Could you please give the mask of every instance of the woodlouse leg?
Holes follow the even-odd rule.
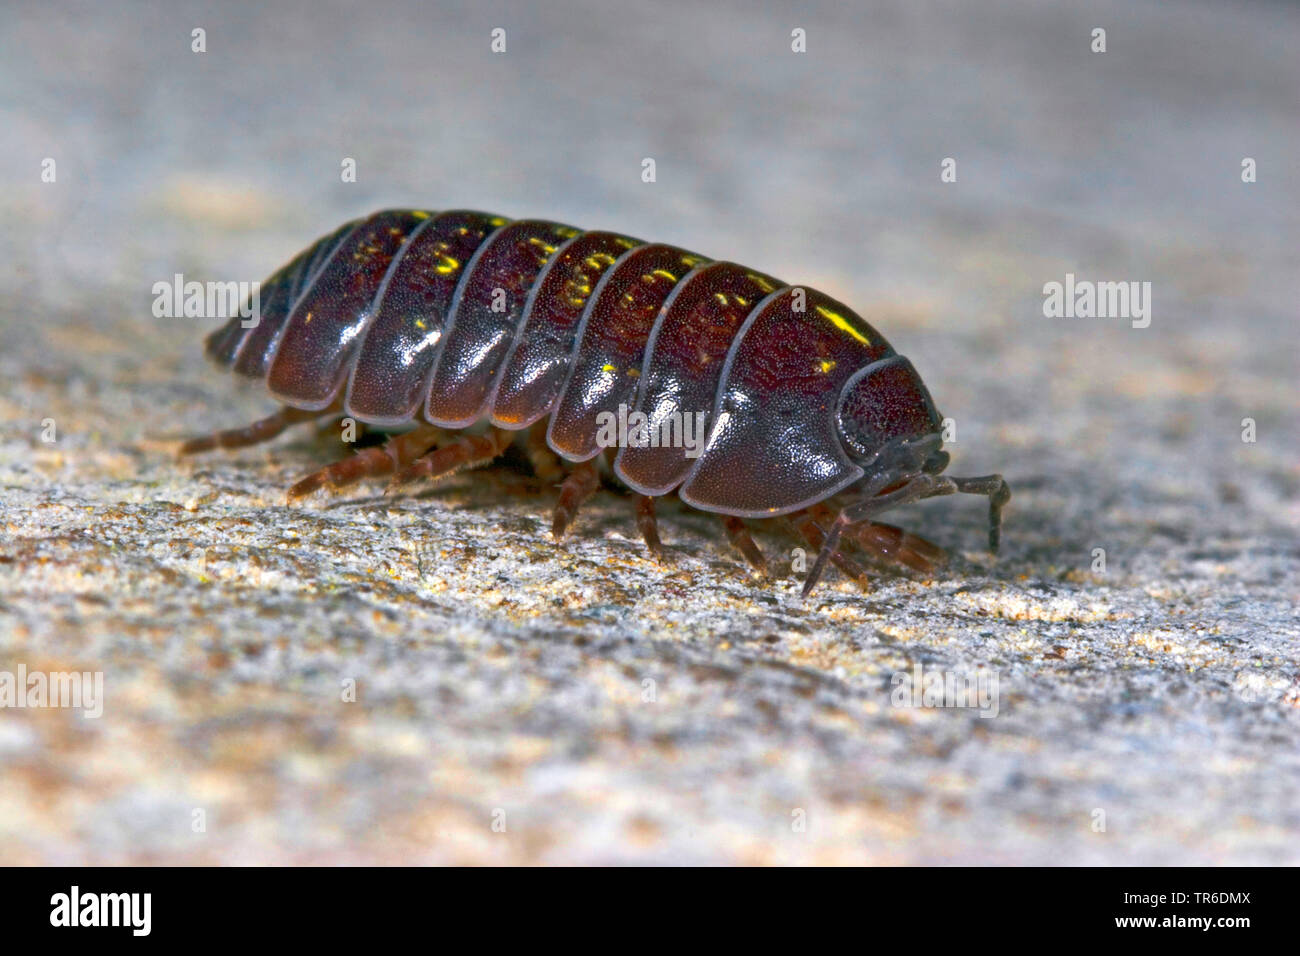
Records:
[[[363,449],[352,455],[315,472],[293,485],[287,493],[291,500],[305,496],[327,486],[335,489],[352,484],[363,478],[388,474],[414,461],[446,434],[443,430],[428,424],[405,433],[396,435],[383,445]]]
[[[1000,543],[1001,509],[1010,500],[1011,494],[1009,487],[1000,474],[986,476],[967,478],[954,477],[950,479],[958,492],[985,495],[989,497],[989,548],[991,552],[997,553]]]
[[[871,559],[889,565],[899,565],[921,572],[930,572],[947,558],[946,552],[932,543],[892,525],[872,522],[864,522],[850,528],[846,533],[849,539]],[[823,501],[814,505],[809,509],[822,528],[829,528],[835,519],[835,512]]]
[[[461,469],[486,464],[498,457],[514,439],[512,433],[498,428],[492,428],[481,434],[461,434],[449,443],[419,458],[395,476],[388,490],[419,479],[435,480],[447,477]]]
[[[725,516],[723,520],[727,535],[731,545],[740,551],[752,568],[761,576],[765,578],[769,576],[769,568],[765,557],[742,519],[734,516]]]
[[[958,492],[957,484],[950,478],[923,474],[912,478],[889,493],[868,498],[843,509],[827,531],[821,544],[817,559],[804,584],[802,596],[806,598],[824,572],[827,561],[835,559],[841,536],[850,527],[867,520],[874,515],[906,503],[930,497]],[[883,484],[889,480],[890,476],[883,476],[877,483]]]
[[[838,549],[838,540],[835,547],[827,545],[827,538],[810,512],[799,512],[791,516],[795,528],[812,550],[818,552],[818,559],[809,575],[810,580],[824,572],[824,556],[830,546],[830,559],[840,571],[864,589],[868,589],[868,575],[862,567]],[[804,594],[810,589],[806,582]]]
[[[326,414],[327,410],[310,411],[284,406],[276,413],[242,428],[220,431],[184,441],[177,454],[183,456],[204,452],[218,448],[231,449],[251,446],[271,440],[292,425],[317,419]]]
[[[595,493],[599,486],[599,471],[593,459],[576,465],[562,483],[559,498],[553,514],[552,535],[557,541],[561,538],[582,504]]]
[[[947,554],[943,549],[924,539],[906,532],[902,529],[892,525],[872,522],[866,522],[849,532],[855,542],[869,555],[885,562],[901,564],[914,570],[927,573],[946,560]]]
[[[662,561],[664,556],[662,544],[658,531],[653,497],[645,495],[639,495],[637,499],[637,525],[650,552],[658,559]]]

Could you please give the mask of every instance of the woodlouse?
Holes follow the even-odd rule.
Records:
[[[182,454],[268,441],[293,423],[341,413],[371,427],[414,426],[307,477],[289,489],[291,498],[374,475],[395,474],[395,482],[437,478],[496,459],[519,435],[538,475],[561,481],[552,529],[557,540],[600,481],[599,461],[637,494],[637,523],[651,551],[661,555],[653,499],[674,492],[690,506],[722,515],[729,538],[753,566],[766,573],[766,563],[744,519],[784,518],[818,554],[802,589],[808,595],[830,561],[861,583],[866,576],[853,556],[929,571],[944,553],[928,541],[870,520],[891,507],[935,495],[965,492],[989,497],[990,549],[997,551],[1001,509],[1011,495],[1001,476],[946,478],[939,412],[911,363],[855,312],[825,294],[674,247],[540,220],[514,220],[474,211],[386,210],[346,224],[306,249],[261,285],[260,319],[248,329],[238,316],[208,338],[207,352],[217,363],[266,383],[282,410],[257,424],[185,442]],[[708,440],[696,458],[683,441],[656,442],[695,414],[707,415]],[[598,439],[613,414],[637,425],[616,452]]]

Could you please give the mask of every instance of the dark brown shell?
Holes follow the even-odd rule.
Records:
[[[607,232],[586,232],[540,219],[515,221],[474,211],[387,210],[351,223],[315,243],[262,285],[260,322],[246,329],[237,317],[207,340],[210,357],[244,375],[264,379],[272,394],[289,407],[314,410],[337,406],[363,423],[387,427],[420,421],[460,429],[484,420],[504,429],[523,429],[548,416],[547,441],[568,462],[588,461],[602,451],[596,432],[602,414],[643,414],[652,431],[679,413],[707,416],[708,444],[696,458],[680,445],[620,447],[614,474],[642,494],[659,495],[677,490],[684,501],[703,510],[752,518],[786,514],[826,499],[862,477],[863,471],[841,441],[836,418],[845,385],[861,370],[895,353],[881,335],[847,307],[814,290],[794,287],[744,267]]]

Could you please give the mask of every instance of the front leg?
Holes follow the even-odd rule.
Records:
[[[816,561],[803,586],[802,597],[806,598],[823,574],[828,561],[836,551],[839,541],[845,530],[852,526],[868,520],[894,507],[925,498],[955,493],[959,490],[951,478],[922,474],[912,477],[886,494],[878,495],[848,506],[843,509],[827,531]],[[879,476],[871,484],[878,485],[889,480]]]

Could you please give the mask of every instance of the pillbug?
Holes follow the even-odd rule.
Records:
[[[675,247],[541,220],[514,220],[475,211],[386,210],[346,224],[302,252],[259,287],[259,315],[249,328],[238,316],[207,338],[208,357],[242,375],[262,380],[282,409],[256,424],[187,441],[181,454],[249,445],[270,439],[294,423],[340,414],[377,428],[405,430],[302,479],[289,490],[291,499],[370,476],[392,475],[395,484],[438,478],[497,459],[517,438],[540,476],[560,483],[551,531],[558,540],[601,480],[600,463],[637,496],[637,524],[652,553],[662,555],[653,499],[675,493],[687,506],[721,515],[729,540],[758,571],[767,570],[746,520],[782,519],[818,554],[802,588],[806,597],[831,562],[862,584],[866,575],[854,556],[925,571],[945,555],[934,544],[872,519],[889,509],[918,499],[959,492],[988,496],[990,549],[997,551],[1001,509],[1011,495],[1001,476],[947,478],[939,412],[912,364],[863,319],[829,296],[732,263],[711,260]]]

